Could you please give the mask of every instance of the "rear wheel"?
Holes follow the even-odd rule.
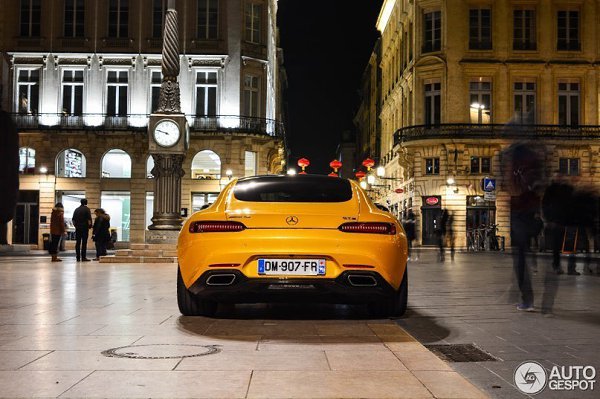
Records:
[[[177,281],[177,294],[178,306],[181,313],[186,316],[206,316],[211,317],[216,314],[218,303],[214,301],[199,298],[186,288],[182,278],[180,270],[178,266]]]
[[[370,303],[368,304],[370,314],[375,317],[399,317],[403,316],[407,308],[408,284],[407,267],[405,270],[400,287],[392,296],[376,302]]]

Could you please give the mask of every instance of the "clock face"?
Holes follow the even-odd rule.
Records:
[[[163,147],[170,147],[177,143],[179,139],[180,135],[179,126],[174,122],[170,120],[163,120],[156,124],[154,131],[154,138],[157,144]]]

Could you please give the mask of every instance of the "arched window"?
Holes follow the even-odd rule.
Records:
[[[155,164],[152,155],[150,155],[149,157],[148,155],[146,166],[146,177],[150,179],[154,178],[154,176],[152,174],[152,169],[153,169]]]
[[[35,157],[36,151],[32,148],[27,147],[23,147],[19,149],[19,156],[20,160],[19,167],[19,172],[23,174],[35,174]]]
[[[114,149],[107,152],[102,159],[101,178],[131,178],[131,158],[125,151],[118,149]]]
[[[191,173],[192,179],[220,179],[221,173],[221,164],[220,157],[212,151],[208,150],[203,150],[196,154],[192,161]]]
[[[56,164],[56,177],[79,178],[86,177],[86,158],[81,152],[75,149],[66,149],[57,155]]]

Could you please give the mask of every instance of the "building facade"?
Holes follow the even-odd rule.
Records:
[[[87,198],[91,208],[102,207],[109,213],[119,241],[143,242],[146,228],[151,222],[154,184],[151,173],[153,161],[148,152],[148,116],[156,109],[161,81],[162,32],[168,0],[7,0],[0,18],[2,108],[13,113],[20,132],[21,175],[19,204],[12,230],[12,243],[41,244],[48,227],[50,212],[55,202],[63,202],[67,223],[81,198]],[[276,22],[277,0],[177,0],[182,70],[179,76],[182,110],[186,115],[190,129],[190,147],[184,163],[185,174],[182,184],[182,212],[186,217],[214,198],[232,177],[281,172],[285,158],[281,100],[281,59]]]
[[[374,195],[397,210],[397,217],[403,217],[409,209],[418,215],[417,241],[422,244],[435,244],[435,221],[443,208],[450,210],[454,218],[454,229],[457,246],[466,246],[472,230],[483,226],[498,225],[498,234],[510,242],[511,197],[516,195],[503,173],[508,166],[503,154],[515,142],[530,142],[540,146],[547,180],[557,171],[576,184],[590,188],[600,188],[597,162],[600,145],[600,0],[557,1],[481,0],[385,0],[376,25],[381,35],[381,150],[380,165],[385,168],[385,190],[374,191]],[[486,195],[482,187],[485,177],[495,181],[495,189]]]

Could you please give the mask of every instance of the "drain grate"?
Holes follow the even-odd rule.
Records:
[[[498,359],[474,345],[475,344],[452,344],[448,345],[424,345],[427,348],[443,360],[450,362],[472,362],[493,361],[497,361]]]
[[[148,345],[132,345],[109,349],[102,352],[105,357],[112,357],[136,359],[178,359],[192,357],[198,357],[215,354],[221,351],[218,345],[205,345],[183,344],[152,344]]]

